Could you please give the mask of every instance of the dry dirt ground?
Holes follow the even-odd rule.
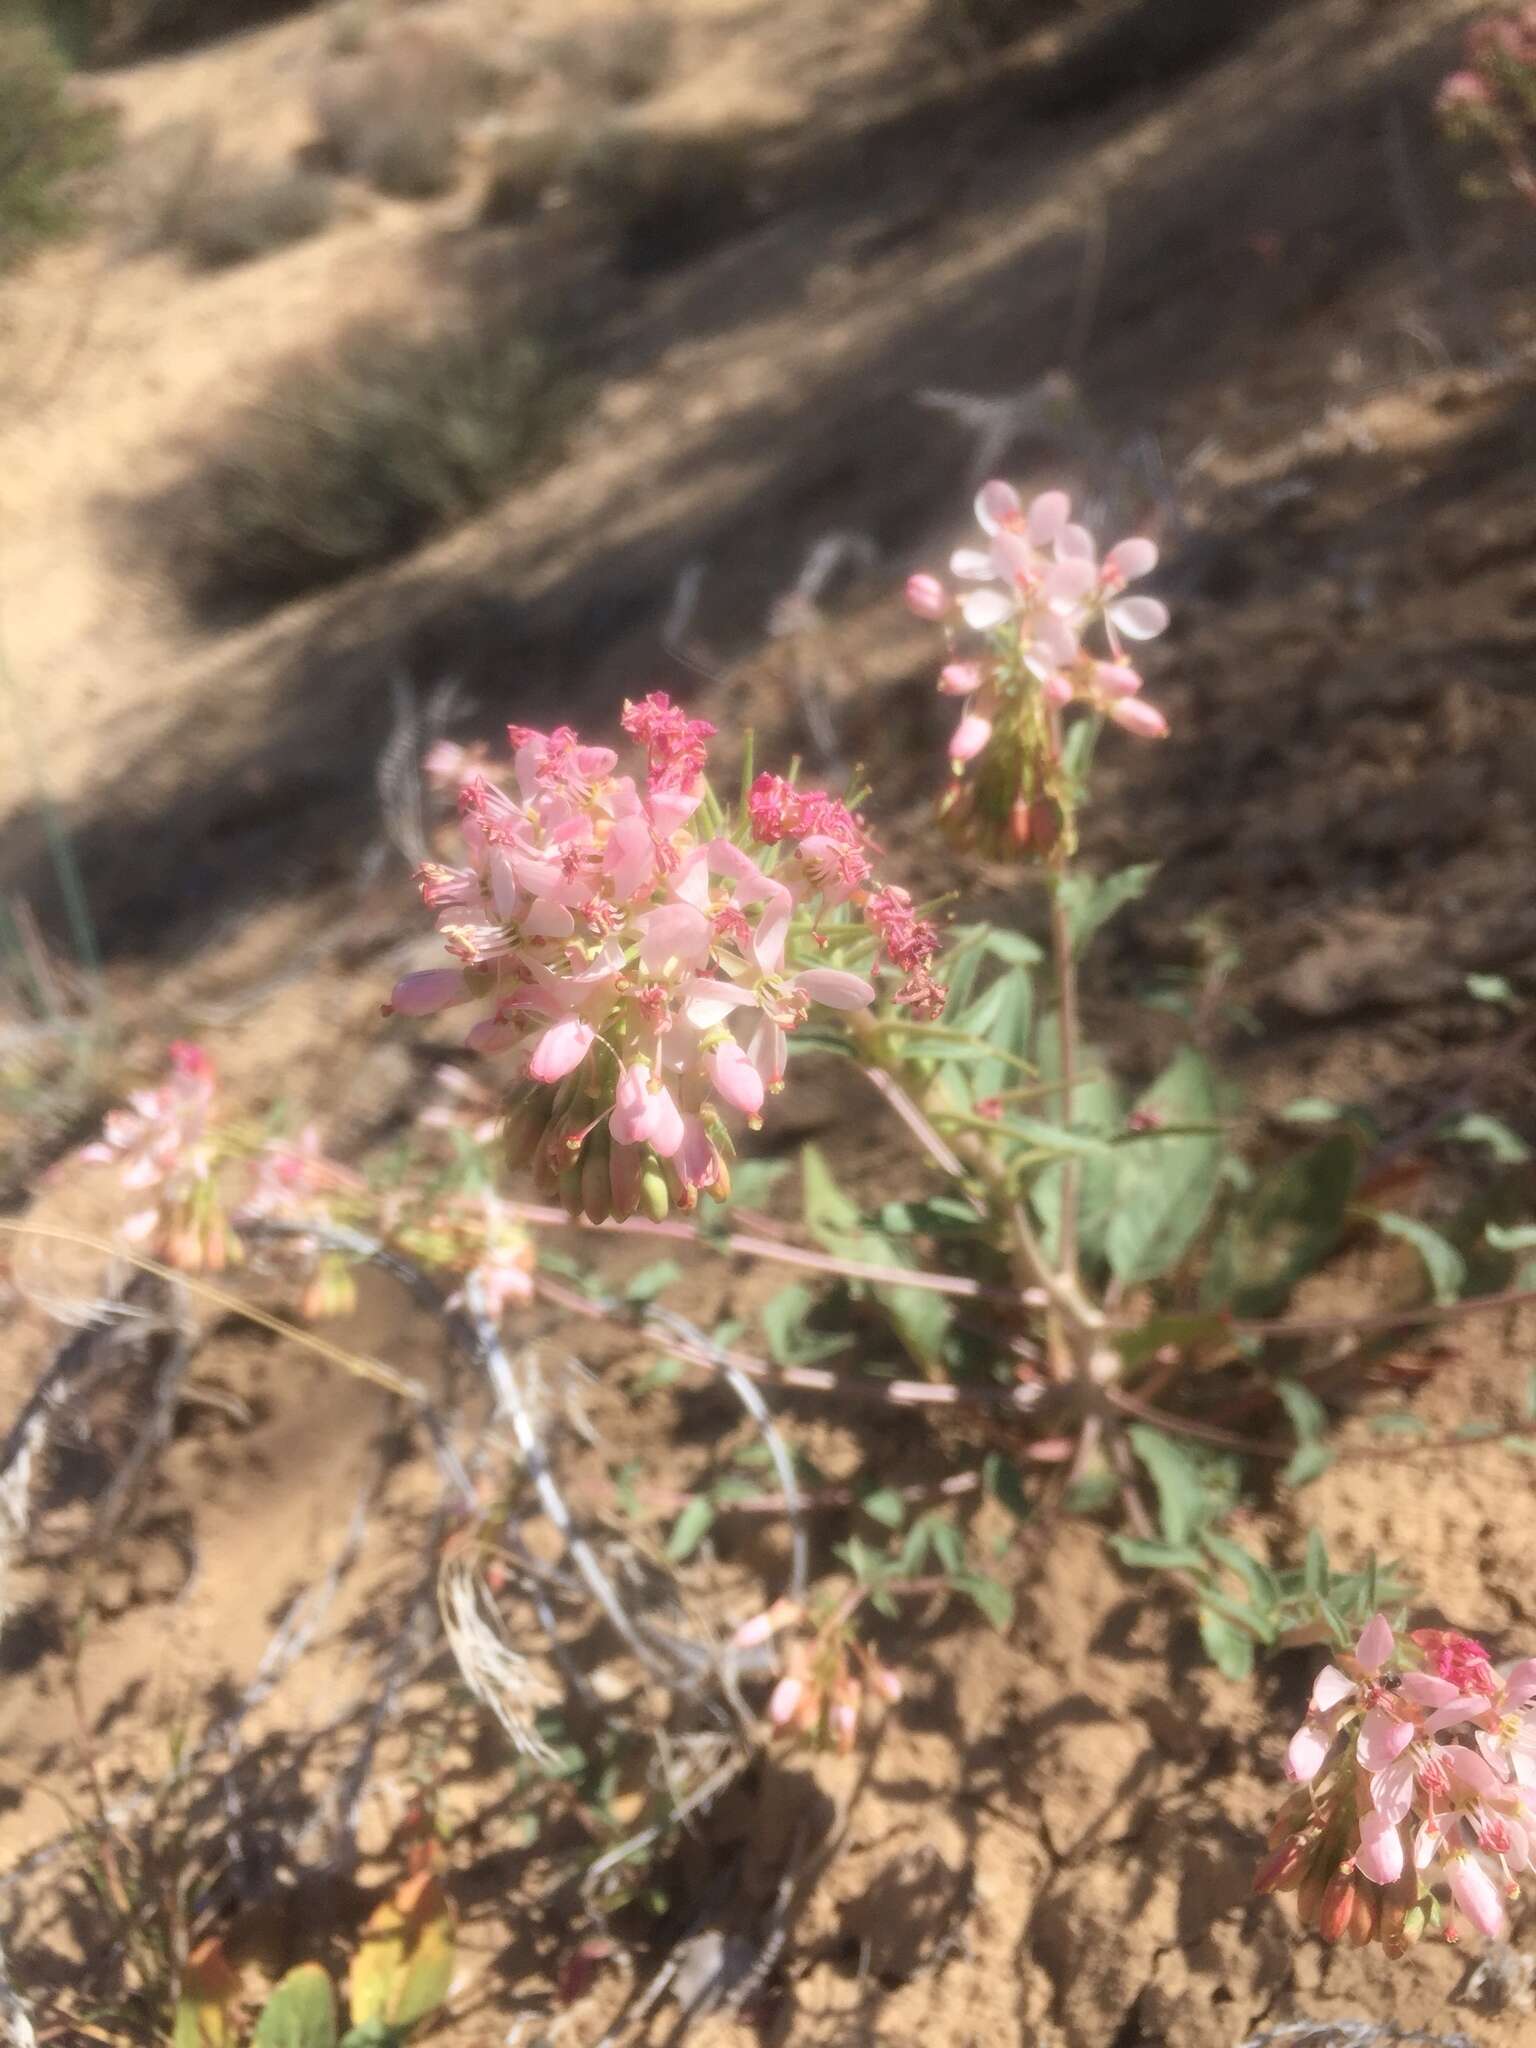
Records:
[[[694,260],[636,280],[559,215],[478,228],[474,163],[449,198],[415,205],[357,194],[316,240],[208,278],[106,225],[8,281],[0,316],[0,610],[15,726],[0,776],[4,884],[57,930],[37,773],[68,820],[98,925],[124,1072],[148,1072],[171,1035],[207,1038],[241,1100],[321,1113],[343,1157],[386,1139],[419,1096],[430,1059],[376,1008],[420,926],[374,784],[400,698],[454,677],[474,702],[465,733],[573,707],[598,726],[625,691],[664,683],[729,728],[871,768],[874,813],[914,874],[943,727],[923,638],[891,600],[901,576],[957,532],[978,461],[1069,484],[1162,538],[1176,625],[1153,665],[1174,738],[1115,758],[1087,850],[1097,863],[1160,858],[1163,887],[1124,919],[1089,991],[1095,1032],[1140,1058],[1152,1029],[1135,996],[1192,957],[1191,920],[1214,916],[1241,951],[1230,1056],[1260,1111],[1305,1093],[1365,1102],[1390,1132],[1465,1094],[1532,1135],[1528,1080],[1468,973],[1536,984],[1531,663],[1536,631],[1531,219],[1459,197],[1424,115],[1468,7],[1444,0],[1046,6],[1006,63],[941,57],[919,0],[688,0],[648,123],[743,133],[761,182],[750,224]],[[567,1842],[525,1843],[506,1746],[445,1675],[422,1590],[435,1543],[430,1476],[383,1395],[229,1321],[208,1329],[175,1435],[103,1560],[83,1565],[90,1510],[131,1436],[132,1386],[91,1408],[51,1469],[0,1652],[5,1950],[45,2021],[104,1940],[58,1801],[86,1806],[85,1756],[130,1833],[168,1753],[246,1704],[199,1809],[230,1846],[197,1911],[240,1927],[254,1963],[336,1953],[362,1911],[335,1796],[361,1758],[361,1845],[376,1856],[421,1773],[442,1787],[466,1964],[441,2041],[594,2044],[679,1933],[713,1930],[720,1876],[761,1906],[820,1845],[753,2017],[695,2019],[689,2041],[1230,2048],[1293,2018],[1377,2019],[1510,2048],[1536,2039],[1530,2005],[1468,2006],[1460,1954],[1324,1954],[1245,1887],[1308,1661],[1289,1655],[1240,1688],[1202,1663],[1183,1610],[1118,1572],[1091,1526],[1043,1516],[1007,1552],[1020,1615],[1006,1639],[946,1616],[897,1643],[911,1688],[870,1756],[763,1765],[705,1820],[675,1879],[675,1917],[565,2002],[580,1924],[559,1884]],[[359,313],[494,318],[554,292],[581,324],[592,396],[557,469],[400,567],[218,634],[187,617],[152,562],[154,505],[229,408]],[[1536,1641],[1531,1468],[1493,1447],[1338,1464],[1300,1502],[1345,1560],[1369,1547],[1412,1556],[1431,1605],[1509,1653]],[[322,9],[95,79],[133,139],[209,111],[231,152],[276,164],[304,148],[336,11]],[[645,1356],[620,1332],[587,1339],[539,1327],[601,1370],[593,1417],[659,1487],[683,1487],[724,1416],[710,1393],[632,1393]],[[1468,1324],[1413,1401],[1432,1426],[1515,1412],[1532,1330]],[[863,1456],[903,1482],[975,1463],[977,1445],[909,1418],[864,1435],[798,1406],[794,1423],[834,1475]],[[864,537],[808,668],[823,717],[809,718],[799,653],[765,625],[821,537]],[[554,29],[603,31],[603,6],[419,0],[410,17],[512,54]],[[440,1335],[379,1284],[344,1337],[447,1386]],[[816,1084],[769,1139],[815,1131],[857,1178],[889,1174],[892,1148]],[[314,1640],[265,1700],[248,1691],[288,1603],[335,1576]],[[3,1339],[4,1413],[17,1411],[58,1334],[19,1296]],[[60,1253],[25,1254],[25,1295],[91,1293],[95,1277]],[[68,1177],[35,1194],[37,1208],[90,1227],[89,1195]],[[962,887],[983,909],[1020,914],[1003,878],[974,870]],[[701,1321],[750,1283],[734,1271],[696,1281]],[[616,2039],[681,2039],[669,1999]],[[1065,368],[1081,398],[1068,414],[1040,382]],[[1284,1551],[1299,1527],[1283,1504],[1260,1527]],[[919,400],[932,391],[1005,401],[981,410]],[[70,1654],[86,1580],[96,1619]]]

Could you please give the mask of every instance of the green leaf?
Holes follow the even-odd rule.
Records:
[[[1124,1153],[1113,1148],[1097,1157],[1085,1158],[1077,1165],[1079,1246],[1086,1259],[1102,1258],[1108,1228],[1114,1213],[1117,1181]],[[1079,1077],[1072,1092],[1071,1123],[1074,1130],[1106,1138],[1124,1129],[1124,1106],[1122,1094],[1095,1047],[1086,1044],[1079,1049]],[[1038,1216],[1047,1253],[1054,1257],[1058,1249],[1065,1162],[1054,1162],[1039,1171],[1030,1184],[1030,1200]],[[1042,1020],[1037,1039],[1037,1059],[1043,1081],[1052,1082],[1060,1079],[1059,1024],[1054,1012]]]
[[[673,1385],[685,1374],[687,1368],[684,1362],[674,1357],[664,1356],[656,1360],[635,1382],[634,1392],[638,1395]]]
[[[760,1307],[759,1318],[771,1356],[780,1366],[810,1363],[846,1348],[848,1340],[843,1334],[810,1332],[805,1326],[807,1316],[816,1305],[816,1297],[808,1287],[795,1283],[780,1290]]]
[[[1208,1586],[1202,1596],[1203,1604],[1217,1614],[1231,1621],[1261,1642],[1269,1644],[1274,1642],[1277,1632],[1274,1622],[1268,1613],[1250,1603],[1233,1598]]]
[[[1306,1097],[1297,1099],[1286,1105],[1279,1113],[1284,1121],[1299,1124],[1324,1124],[1338,1121],[1344,1113],[1339,1106],[1323,1098]]]
[[[1507,1435],[1501,1440],[1504,1450],[1528,1457],[1536,1457],[1536,1440],[1526,1437]]]
[[[1373,1434],[1380,1436],[1397,1436],[1407,1438],[1422,1438],[1428,1434],[1427,1426],[1421,1417],[1414,1414],[1393,1412],[1376,1415],[1369,1419],[1369,1426]]]
[[[1299,1489],[1316,1480],[1335,1462],[1336,1452],[1324,1443],[1311,1443],[1300,1446],[1280,1474],[1283,1483],[1294,1489]]]
[[[1012,1592],[998,1581],[984,1575],[977,1574],[955,1579],[956,1587],[970,1597],[987,1620],[1001,1633],[1006,1633],[1013,1623],[1015,1604]]]
[[[1358,1154],[1353,1140],[1341,1133],[1320,1142],[1261,1177],[1247,1199],[1231,1215],[1213,1247],[1201,1295],[1205,1306],[1228,1305],[1241,1317],[1265,1317],[1282,1311],[1298,1281],[1324,1261],[1342,1233],[1357,1172]]]
[[[1305,1444],[1320,1440],[1328,1427],[1328,1412],[1318,1397],[1296,1380],[1286,1378],[1275,1381],[1275,1391],[1284,1406],[1299,1441]]]
[[[1021,1063],[1028,1055],[1033,1019],[1034,999],[1033,980],[1028,968],[1018,964],[998,975],[958,1021],[958,1027],[1009,1057],[1004,1059],[988,1055],[968,1058],[963,1065],[963,1081],[973,1105],[1018,1084]]]
[[[1229,1679],[1240,1681],[1252,1676],[1257,1648],[1253,1637],[1206,1604],[1199,1609],[1199,1632],[1206,1652],[1221,1673]]]
[[[1020,1522],[1032,1520],[1034,1510],[1017,1463],[996,1451],[987,1454],[983,1462],[983,1481],[986,1491]]]
[[[251,2048],[336,2048],[336,2005],[334,1991],[328,1973],[317,1963],[306,1963],[288,1972],[274,1988],[253,2033]]]
[[[951,1522],[941,1517],[935,1517],[932,1524],[931,1537],[933,1547],[943,1568],[951,1574],[959,1574],[963,1570],[964,1558],[964,1546],[959,1532]]]
[[[829,1235],[841,1237],[858,1228],[861,1219],[857,1204],[841,1190],[822,1152],[814,1144],[806,1143],[801,1149],[802,1195],[804,1220],[811,1234],[822,1241]]]
[[[1466,1263],[1462,1256],[1446,1238],[1420,1220],[1390,1211],[1371,1211],[1374,1220],[1382,1231],[1407,1243],[1419,1254],[1429,1279],[1435,1302],[1443,1304],[1457,1300],[1466,1277]]]
[[[1504,1226],[1490,1222],[1486,1227],[1484,1234],[1489,1245],[1496,1252],[1518,1253],[1536,1248],[1536,1224],[1523,1224]]]
[[[675,1259],[665,1258],[644,1266],[632,1276],[625,1285],[623,1292],[626,1302],[639,1306],[648,1304],[655,1299],[670,1285],[681,1276],[682,1268]]]
[[[882,1488],[863,1496],[859,1503],[864,1513],[884,1526],[893,1529],[899,1528],[905,1519],[906,1509],[901,1493],[896,1488]]]
[[[1168,1346],[1185,1352],[1218,1340],[1230,1340],[1230,1320],[1224,1310],[1207,1310],[1188,1314],[1180,1313],[1155,1315],[1135,1328],[1114,1333],[1111,1341],[1127,1366],[1134,1367],[1146,1362]]]
[[[353,1957],[349,1977],[350,2016],[355,2030],[374,2022],[384,2027],[384,2040],[407,2031],[443,2003],[451,1983],[455,1959],[453,1924],[441,1882],[429,1871],[408,1879],[370,1916]]]
[[[1133,1424],[1127,1432],[1132,1447],[1151,1478],[1157,1495],[1160,1525],[1165,1542],[1175,1546],[1190,1545],[1214,1511],[1201,1466],[1184,1447],[1151,1425]]]
[[[371,2019],[349,2029],[340,2042],[339,2048],[397,2048],[403,2037],[397,2029],[380,2019]]]
[[[1244,1583],[1256,1607],[1267,1615],[1279,1601],[1279,1588],[1272,1572],[1234,1540],[1212,1530],[1203,1532],[1202,1541],[1213,1557]]]
[[[667,1542],[666,1554],[672,1561],[681,1563],[694,1553],[715,1519],[715,1507],[709,1499],[698,1495],[689,1501],[679,1514]]]
[[[1126,1286],[1152,1280],[1177,1266],[1202,1228],[1217,1192],[1223,1140],[1219,1132],[1208,1135],[1151,1136],[1123,1151],[1116,1168],[1112,1213],[1105,1233],[1105,1250],[1112,1273]],[[1167,1124],[1193,1124],[1213,1120],[1219,1111],[1214,1080],[1207,1063],[1196,1051],[1182,1050],[1136,1106]]]
[[[1315,1528],[1309,1531],[1305,1553],[1304,1586],[1308,1593],[1319,1598],[1326,1597],[1330,1583],[1330,1574],[1325,1542],[1320,1531]]]
[[[1207,1563],[1201,1551],[1193,1545],[1175,1545],[1116,1534],[1109,1537],[1110,1546],[1124,1564],[1135,1569],[1204,1570]]]
[[[1100,928],[1123,906],[1144,895],[1157,872],[1157,863],[1132,866],[1100,879],[1081,874],[1065,877],[1058,884],[1058,894],[1065,910],[1074,952],[1080,954]]]
[[[1497,1164],[1512,1165],[1523,1163],[1532,1157],[1531,1147],[1499,1119],[1485,1113],[1474,1112],[1464,1115],[1444,1131],[1446,1137],[1465,1143],[1485,1146]]]
[[[1475,1000],[1517,1009],[1520,1005],[1508,981],[1502,976],[1485,973],[1471,973],[1466,976],[1465,983],[1468,992]]]

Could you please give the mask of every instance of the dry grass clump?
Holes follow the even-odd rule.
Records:
[[[739,131],[664,132],[628,122],[614,122],[597,131],[571,162],[567,176],[572,199],[608,220],[620,263],[635,273],[682,263],[750,225],[755,212],[750,139]]]
[[[241,413],[188,479],[153,510],[172,573],[195,611],[214,615],[249,614],[408,553],[427,539],[484,509],[517,482],[554,458],[579,393],[548,342],[531,332],[499,333],[476,327],[411,340],[384,323],[354,326],[325,356],[279,368],[264,399]]]
[[[37,23],[22,14],[0,20],[0,274],[49,238],[66,231],[78,221],[77,189],[84,173],[100,162],[109,148],[114,124],[110,113],[77,97],[58,49]]]
[[[408,24],[368,51],[336,60],[323,75],[315,100],[319,152],[330,167],[363,178],[381,192],[400,198],[426,199],[450,190],[458,177],[464,128],[493,101],[499,82],[497,70],[467,44]]]
[[[636,103],[654,94],[664,81],[671,62],[676,33],[671,17],[658,9],[641,7],[598,25],[545,40],[538,47],[537,56],[579,96],[623,105]]]

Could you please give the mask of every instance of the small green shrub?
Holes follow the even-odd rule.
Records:
[[[720,131],[672,135],[618,121],[599,131],[576,157],[569,172],[573,198],[607,217],[615,231],[619,259],[627,269],[638,272],[666,267],[688,259],[750,224],[753,212],[749,152],[744,136]]]
[[[421,340],[404,339],[393,327],[371,322],[351,330],[331,354],[280,370],[266,399],[235,419],[227,437],[160,509],[174,573],[195,610],[252,612],[404,555],[428,538],[483,509],[515,482],[552,458],[572,409],[575,388],[545,343],[531,335],[457,331]]]
[[[490,102],[496,83],[496,73],[467,45],[412,27],[399,29],[376,50],[336,62],[322,81],[315,103],[320,153],[333,168],[359,176],[390,196],[415,199],[434,197],[450,189],[459,174],[462,134],[467,122]]]
[[[42,29],[21,17],[0,20],[0,274],[12,267],[41,242],[70,228],[77,219],[74,188],[81,174],[101,160],[110,145],[112,116],[75,98],[61,55]]]

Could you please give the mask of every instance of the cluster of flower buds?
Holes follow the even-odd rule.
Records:
[[[1435,111],[1448,136],[1459,145],[1490,147],[1500,158],[1510,185],[1525,200],[1536,205],[1536,165],[1532,147],[1536,139],[1536,4],[1490,14],[1474,22],[1466,32],[1464,65],[1444,80],[1436,97]]]
[[[123,1237],[177,1270],[218,1272],[240,1261],[241,1248],[226,1216],[217,1173],[219,1151],[213,1132],[216,1081],[212,1062],[202,1047],[182,1040],[169,1047],[171,1074],[159,1087],[132,1092],[127,1107],[108,1112],[100,1138],[79,1152],[82,1162],[117,1166],[126,1192],[146,1199],[128,1215],[122,1226]]]
[[[325,1156],[319,1128],[311,1123],[293,1140],[278,1138],[267,1141],[255,1157],[250,1188],[236,1212],[236,1224],[277,1224],[290,1234],[278,1241],[287,1260],[300,1266],[303,1276],[300,1311],[307,1321],[323,1321],[352,1313],[357,1299],[353,1260],[325,1242],[325,1232],[336,1220],[336,1206],[354,1207],[367,1191],[362,1177]]]
[[[509,1306],[519,1306],[532,1299],[536,1257],[533,1239],[505,1202],[489,1187],[450,1193],[403,1220],[391,1235],[402,1250],[422,1263],[462,1275],[461,1285],[449,1298],[448,1307],[461,1306],[472,1282],[480,1304],[497,1321]]]
[[[1479,1642],[1453,1632],[1421,1628],[1400,1639],[1380,1614],[1366,1626],[1351,1652],[1324,1668],[1314,1684],[1309,1713],[1288,1747],[1287,1773],[1295,1785],[1270,1830],[1268,1855],[1254,1880],[1257,1892],[1293,1891],[1301,1923],[1329,1942],[1379,1943],[1395,1959],[1430,1931],[1457,1939],[1456,1913],[1489,1938],[1501,1936],[1519,1875],[1530,1867],[1536,1838],[1536,1657],[1500,1674]]]
[[[850,1634],[846,1621],[836,1616],[817,1630],[798,1603],[785,1598],[740,1626],[733,1639],[736,1649],[759,1648],[787,1628],[805,1629],[784,1647],[780,1672],[766,1709],[770,1725],[779,1733],[806,1736],[845,1755],[854,1748],[865,1707],[875,1699],[892,1706],[902,1698],[901,1677]]]
[[[974,506],[986,545],[956,550],[950,565],[958,591],[931,574],[915,574],[906,585],[907,606],[920,617],[957,626],[978,639],[970,649],[955,645],[937,683],[941,693],[962,700],[962,714],[948,745],[955,781],[945,801],[944,815],[965,835],[1000,853],[1030,847],[1045,856],[1070,843],[1072,796],[1064,781],[1061,757],[1062,712],[1075,703],[1141,737],[1162,738],[1169,731],[1165,715],[1142,695],[1142,677],[1127,657],[1125,641],[1149,641],[1165,631],[1169,613],[1158,599],[1126,595],[1127,586],[1157,566],[1157,548],[1146,538],[1123,539],[1100,559],[1093,536],[1072,518],[1068,495],[1051,490],[1025,504],[1010,484],[995,480],[983,485]]]
[[[944,999],[926,966],[938,938],[888,891],[871,898],[869,843],[861,823],[839,799],[763,775],[750,792],[746,816],[733,835],[704,782],[707,743],[715,729],[656,694],[624,708],[623,729],[646,750],[645,787],[619,772],[616,752],[582,743],[568,727],[546,734],[512,727],[514,793],[472,773],[459,794],[466,865],[425,864],[417,879],[456,965],[406,975],[385,1010],[415,1017],[470,1003],[479,1011],[465,1041],[474,1052],[507,1055],[516,1076],[504,1102],[506,1156],[569,1211],[596,1222],[695,1206],[700,1193],[729,1194],[727,1108],[756,1123],[767,1094],[782,1086],[789,1038],[816,1006],[851,1012],[874,1002],[874,984],[846,968],[814,963],[845,932],[865,958],[872,938],[908,976],[899,997],[930,1016]],[[830,911],[879,903],[873,920],[826,924]]]

